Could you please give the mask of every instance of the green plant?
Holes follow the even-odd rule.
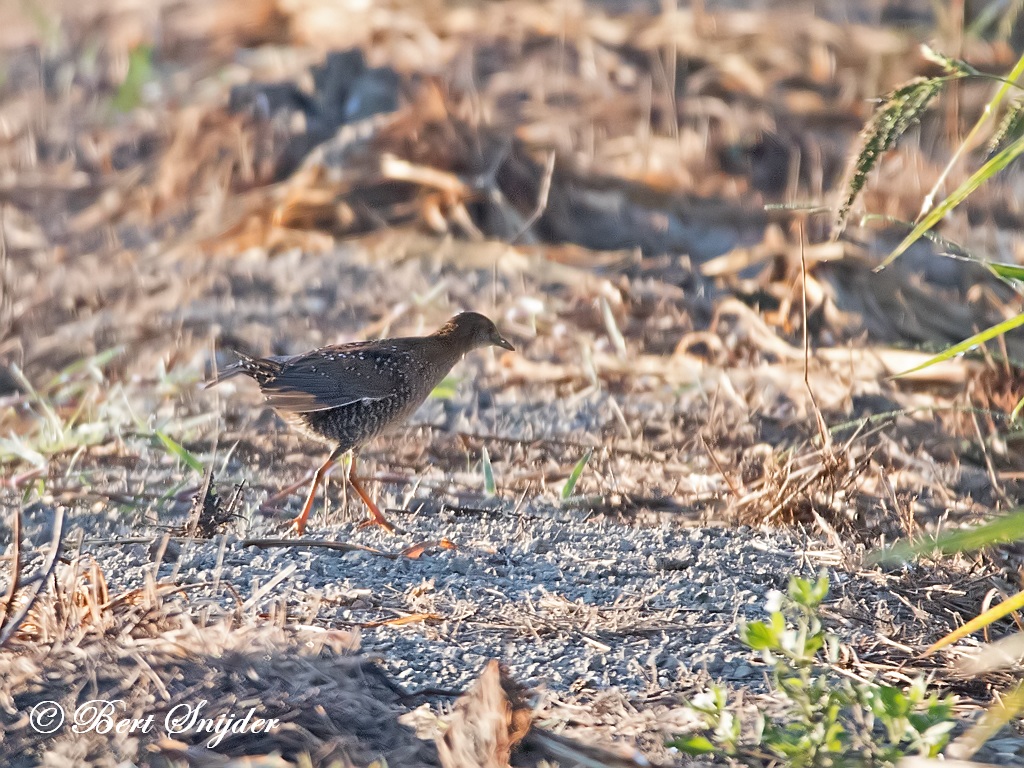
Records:
[[[446,376],[432,391],[429,396],[432,398],[447,400],[453,399],[457,393],[457,389],[460,381],[459,377],[451,376]]]
[[[484,492],[488,497],[496,495],[496,483],[492,464],[486,446],[482,450],[482,466],[484,482]]]
[[[24,393],[23,402],[18,408],[0,411],[0,468],[10,465],[29,464],[35,471],[44,470],[52,457],[62,454],[74,453],[66,472],[88,448],[133,437],[141,437],[201,475],[205,472],[202,462],[170,435],[166,424],[155,428],[134,414],[123,386],[107,380],[105,369],[124,352],[123,348],[116,347],[73,362],[41,385],[35,386],[15,364],[10,369]],[[161,370],[157,380],[164,392],[173,392],[187,376],[171,376]],[[204,416],[191,420],[174,420],[175,434],[187,433],[208,418]]]
[[[148,44],[140,44],[131,50],[128,55],[128,61],[127,72],[112,101],[113,108],[120,113],[128,112],[142,105],[144,89],[154,78],[153,56],[154,52],[153,46]]]
[[[862,145],[848,173],[847,194],[835,220],[834,233],[841,233],[852,205],[866,183],[867,175],[896,140],[923,112],[948,81],[966,77],[991,79],[998,85],[929,192],[915,221],[907,224],[911,230],[876,270],[883,269],[903,254],[922,236],[937,241],[950,257],[977,261],[1024,299],[1024,270],[1020,266],[979,257],[934,234],[933,229],[969,196],[1017,161],[1024,152],[1024,99],[1019,94],[1023,88],[1018,82],[1024,75],[1024,56],[1020,57],[1006,77],[995,77],[980,72],[961,61],[946,57],[926,48],[925,53],[946,72],[942,77],[915,80],[890,93],[862,133]],[[928,553],[966,552],[992,544],[1024,538],[1024,510],[1016,509],[1005,516],[973,529],[943,534],[938,537],[899,544],[873,556],[876,561],[905,559]],[[901,377],[955,357],[1024,325],[1024,313],[1018,312],[952,345],[913,368],[896,375]],[[1024,608],[1024,590],[962,625],[932,645],[931,653]],[[980,147],[984,128],[1001,113],[1001,121],[992,131],[978,167],[944,198],[935,204],[934,199],[952,171],[973,148]],[[1014,716],[1024,709],[1024,696],[1009,692],[998,707]],[[1009,416],[1015,421],[1024,409],[1024,399],[1019,400]],[[996,16],[987,16],[978,28],[990,27]],[[1016,11],[1005,14],[1009,24],[1016,18]],[[996,703],[990,711],[994,719],[999,717]]]
[[[759,711],[751,728],[744,729],[738,716],[729,710],[727,693],[720,685],[693,699],[689,705],[705,722],[705,731],[676,738],[669,745],[689,754],[714,754],[760,765],[766,760],[780,760],[793,767],[893,765],[903,756],[913,754],[934,757],[943,749],[956,722],[953,716],[953,697],[928,693],[925,680],[921,677],[905,689],[839,676],[831,670],[839,659],[839,638],[823,629],[819,609],[828,592],[828,577],[822,576],[813,581],[792,577],[786,595],[774,591],[767,600],[768,620],[742,624],[740,638],[752,650],[759,651],[770,670],[771,687],[783,704],[779,716],[768,716]]]
[[[847,175],[845,196],[834,222],[834,235],[838,236],[845,227],[852,205],[865,186],[868,175],[908,128],[914,124],[948,83],[963,78],[990,79],[997,83],[996,89],[923,202],[917,219],[907,225],[912,229],[875,270],[883,269],[904,253],[921,237],[933,237],[932,230],[953,210],[979,188],[1008,167],[1024,152],[1024,110],[1021,99],[1009,99],[1012,90],[1021,91],[1017,82],[1024,74],[1024,55],[1005,77],[996,77],[979,71],[963,61],[946,56],[924,46],[925,55],[945,70],[942,76],[916,79],[888,93],[862,132],[861,145]],[[991,120],[1001,113],[1003,118],[991,133],[984,162],[952,192],[936,204],[933,200],[949,175],[969,150],[978,145],[983,131]],[[912,369],[897,375],[905,375],[954,357],[1024,324],[1024,314],[1018,314],[993,325],[948,348]],[[957,247],[951,256],[979,262],[1021,295],[1020,268],[975,256]],[[1024,401],[1013,411],[1016,417]]]
[[[562,488],[560,495],[561,500],[564,502],[572,498],[576,486],[584,470],[591,458],[593,453],[593,449],[588,449],[579,460],[578,460]]]
[[[868,563],[892,563],[929,555],[945,555],[953,553],[968,553],[990,546],[1020,540],[1024,535],[1024,508],[1017,508],[1001,516],[975,527],[949,531],[915,540],[905,540],[871,554],[867,559]],[[1024,591],[1020,591],[955,629],[929,647],[926,653],[932,653],[992,624],[1010,614],[1024,609]],[[1018,704],[1024,710],[1024,698]]]
[[[0,437],[0,465],[22,461],[38,468],[45,467],[49,456],[79,450],[105,442],[115,430],[118,420],[100,397],[100,384],[103,380],[103,368],[121,352],[118,348],[73,363],[40,388],[36,389],[16,365],[11,367],[12,373],[24,392],[27,409],[20,417],[12,410],[0,417],[0,428],[5,434]]]
[[[173,456],[198,474],[202,475],[206,471],[201,461],[179,443],[172,438],[160,429],[155,429],[152,434],[169,455]]]

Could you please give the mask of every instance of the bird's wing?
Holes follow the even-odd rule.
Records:
[[[402,369],[407,353],[398,350],[376,348],[371,344],[349,344],[336,347],[328,347],[295,357],[277,359],[281,366],[280,372],[261,386],[269,404],[277,410],[289,413],[305,413],[332,409],[363,401],[375,401],[394,396],[396,387],[396,371]]]

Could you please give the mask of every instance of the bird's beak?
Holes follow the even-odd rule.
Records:
[[[496,332],[493,335],[491,340],[494,345],[510,351],[515,351],[514,346],[507,340]]]

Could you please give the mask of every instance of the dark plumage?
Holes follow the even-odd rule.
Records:
[[[317,471],[302,510],[293,522],[299,534],[303,533],[317,488],[328,469],[346,452],[355,449],[411,415],[467,352],[492,344],[513,351],[513,346],[502,337],[491,320],[475,312],[464,312],[452,318],[436,332],[426,337],[407,337],[329,346],[296,356],[255,358],[240,355],[240,361],[221,372],[207,387],[242,373],[257,381],[269,404],[294,426],[307,435],[336,446],[328,459]],[[355,478],[355,459],[353,455],[348,480],[370,509],[370,523],[393,529]]]

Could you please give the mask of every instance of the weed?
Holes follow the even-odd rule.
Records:
[[[0,464],[22,461],[39,468],[45,466],[48,457],[102,443],[109,439],[119,420],[102,404],[97,407],[97,383],[93,380],[98,368],[94,357],[87,361],[68,368],[40,390],[35,389],[17,366],[12,366],[12,372],[26,395],[25,402],[27,408],[21,416],[12,409],[7,415],[14,426],[8,425],[5,418],[0,423],[8,434],[0,439]]]
[[[718,685],[691,701],[690,706],[705,722],[705,732],[678,737],[669,745],[689,754],[713,754],[760,766],[766,759],[783,761],[792,767],[893,765],[907,754],[935,757],[943,749],[956,722],[953,713],[954,698],[928,694],[925,680],[921,677],[905,689],[837,676],[830,670],[839,657],[839,638],[823,629],[819,611],[828,591],[828,577],[822,576],[813,581],[792,577],[786,595],[774,591],[766,603],[770,619],[741,625],[741,640],[751,649],[759,652],[770,669],[771,688],[783,703],[783,713],[775,718],[758,711],[753,728],[744,730],[739,717],[729,710],[726,690]]]
[[[430,394],[430,398],[445,400],[449,400],[455,397],[460,379],[454,376],[447,376],[434,388]]]
[[[494,496],[496,493],[496,484],[492,465],[486,446],[482,450],[482,466],[484,482],[484,491],[487,496]]]
[[[842,232],[852,205],[866,184],[869,173],[877,164],[884,153],[894,146],[903,133],[918,121],[921,115],[942,89],[945,78],[921,78],[912,81],[889,93],[884,99],[881,107],[872,118],[862,132],[862,144],[849,175],[847,185],[847,195],[840,207],[835,224],[836,232]]]
[[[989,79],[999,84],[967,135],[963,139],[923,202],[920,214],[910,226],[911,230],[875,270],[881,270],[903,254],[920,238],[927,237],[944,218],[978,189],[1014,163],[1024,152],[1024,104],[1020,97],[1010,99],[1011,91],[1021,91],[1018,81],[1024,74],[1024,55],[1020,56],[1015,65],[1004,78],[982,73],[965,62],[944,55],[925,46],[924,55],[944,69],[945,76],[915,79],[889,93],[862,132],[861,146],[854,158],[845,184],[846,194],[835,218],[833,233],[836,238],[845,227],[852,205],[866,184],[867,176],[878,163],[881,157],[920,116],[947,83],[962,78]],[[934,203],[934,198],[953,169],[975,144],[989,120],[1001,112],[1003,116],[989,141],[985,161],[954,190],[938,203]],[[1019,314],[980,331],[900,375],[915,372],[952,358],[1023,325],[1024,315]],[[1015,265],[1001,265],[960,252],[953,257],[964,257],[983,264],[1020,294],[1021,270]],[[1024,408],[1024,399],[1012,410],[1015,418]]]
[[[152,46],[147,44],[141,44],[132,49],[129,54],[127,72],[112,101],[112,106],[116,111],[125,113],[137,108],[143,104],[145,87],[153,80],[154,74],[153,55],[154,51]]]
[[[0,412],[0,467],[25,463],[34,469],[23,478],[45,470],[51,457],[69,453],[74,455],[65,471],[70,473],[78,458],[86,449],[135,436],[142,438],[201,475],[205,469],[202,462],[168,434],[167,425],[156,427],[134,415],[123,386],[110,383],[105,376],[105,368],[124,352],[122,347],[116,347],[74,362],[37,388],[16,365],[10,369],[24,394],[18,407]],[[179,434],[193,429],[209,417],[204,416],[197,419],[174,421],[174,431]],[[160,384],[171,381],[166,375],[160,375]]]
[[[561,500],[564,502],[572,498],[576,486],[581,476],[583,471],[592,457],[593,449],[588,449],[574,466],[561,491]]]

